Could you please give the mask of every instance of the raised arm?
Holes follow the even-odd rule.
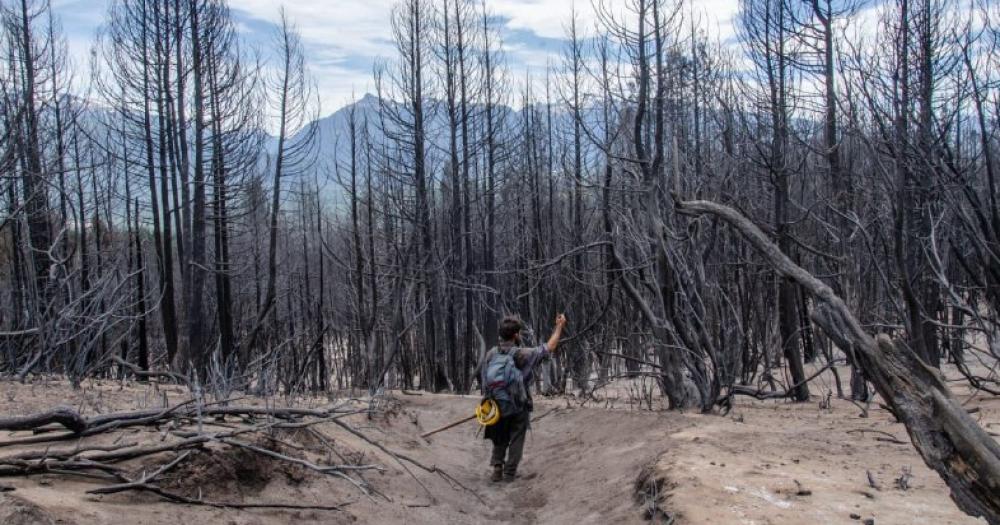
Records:
[[[550,353],[555,353],[562,334],[563,329],[567,321],[565,314],[558,314],[555,321],[555,327],[547,343],[547,347]]]

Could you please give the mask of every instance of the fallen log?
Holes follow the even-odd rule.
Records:
[[[90,454],[73,456],[67,459],[51,458],[43,455],[33,454],[27,459],[16,456],[0,457],[0,476],[25,475],[44,473],[53,469],[68,470],[100,470],[114,473],[120,470],[110,464],[171,451],[179,451],[202,446],[212,440],[214,436],[204,435],[177,441],[149,446],[132,447],[109,451],[103,451]]]
[[[148,484],[161,475],[169,471],[178,465],[183,461],[192,453],[189,450],[177,455],[174,459],[163,465],[151,473],[145,474],[138,480],[120,484],[115,484],[86,491],[89,494],[111,494],[124,491],[136,489],[138,485],[144,485]]]
[[[29,430],[55,423],[59,424],[76,433],[80,433],[87,428],[87,421],[75,410],[70,407],[59,406],[45,412],[31,415],[0,418],[0,430],[9,430],[14,431]]]
[[[133,441],[111,445],[89,445],[85,446],[79,445],[70,449],[49,449],[28,451],[5,457],[0,459],[16,459],[31,460],[35,459],[64,460],[77,456],[83,453],[93,451],[108,452],[138,446],[138,442]]]
[[[312,417],[324,419],[355,413],[351,410],[327,409],[309,409],[289,407],[277,407],[273,408],[244,406],[233,406],[227,407],[215,406],[189,407],[195,400],[188,400],[167,408],[110,413],[86,418],[70,407],[58,407],[39,414],[9,418],[0,418],[0,430],[35,430],[54,423],[60,423],[71,432],[57,433],[45,433],[34,436],[0,442],[0,448],[11,446],[70,440],[128,427],[154,425],[166,420],[202,418],[221,416],[264,417],[286,420],[293,420],[304,417]]]
[[[137,365],[130,363],[119,357],[112,355],[111,357],[115,362],[124,367],[129,369],[136,377],[141,379],[160,378],[167,378],[179,384],[190,386],[191,382],[187,376],[169,371],[159,371],[143,370]]]
[[[991,525],[1000,525],[1000,445],[970,417],[951,393],[938,371],[928,366],[911,350],[896,343],[883,333],[875,337],[866,332],[841,298],[826,284],[795,263],[750,220],[730,207],[703,200],[681,201],[675,193],[674,198],[677,212],[691,216],[708,215],[719,217],[740,232],[780,274],[794,281],[815,298],[817,306],[812,315],[813,319],[841,348],[852,349],[869,378],[890,409],[905,426],[912,443],[927,465],[938,473],[950,488],[952,498],[960,509],[972,516],[985,518]]]

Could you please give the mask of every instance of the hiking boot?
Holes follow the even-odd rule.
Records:
[[[503,465],[501,464],[499,465],[494,465],[492,474],[490,480],[493,482],[499,482],[503,480],[504,472]]]
[[[515,480],[517,476],[516,472],[516,468],[507,468],[503,470],[503,481],[509,483]]]

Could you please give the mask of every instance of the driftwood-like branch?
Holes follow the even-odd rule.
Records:
[[[877,390],[900,421],[905,425],[914,446],[927,465],[939,474],[951,490],[951,497],[962,510],[970,515],[985,518],[991,525],[1000,525],[1000,445],[970,417],[953,396],[937,370],[930,368],[912,351],[895,343],[885,335],[874,337],[866,332],[841,298],[826,284],[795,263],[750,220],[730,207],[707,201],[681,201],[674,195],[677,212],[690,215],[712,215],[720,218],[739,231],[765,258],[782,275],[793,280],[816,299],[817,307],[813,313],[813,319],[840,347],[853,349],[861,365]]]
[[[148,446],[131,447],[118,450],[104,451],[83,455],[78,454],[64,459],[48,457],[43,454],[30,454],[28,458],[18,457],[23,455],[0,457],[0,476],[40,474],[57,469],[70,471],[83,470],[97,470],[112,473],[118,473],[120,469],[110,464],[171,451],[181,451],[192,448],[199,447],[212,440],[212,436],[204,435],[177,441]]]
[[[56,449],[32,450],[9,456],[4,457],[4,459],[17,459],[30,460],[43,458],[61,460],[72,458],[86,452],[98,451],[103,452],[109,452],[128,448],[138,446],[138,442],[126,442],[113,445],[88,445],[84,446],[80,445],[69,449]]]
[[[49,461],[44,459],[32,460],[26,460],[10,458],[1,458],[0,463],[0,476],[26,475],[61,472],[62,473],[88,471],[96,471],[109,474],[116,479],[122,479],[121,475],[122,469],[114,466],[86,459],[56,460]]]
[[[869,433],[878,434],[882,437],[876,437],[875,440],[896,444],[907,445],[907,443],[899,439],[895,436],[888,432],[871,429],[854,429],[846,431],[848,434],[855,433],[862,433],[860,434]]]
[[[13,431],[30,430],[55,423],[59,424],[76,433],[83,432],[87,427],[87,421],[76,411],[70,407],[59,406],[45,412],[32,415],[0,418],[0,430],[8,430]]]
[[[50,433],[0,442],[0,447],[42,443],[68,440],[97,434],[111,430],[135,426],[154,425],[169,419],[224,416],[265,417],[288,420],[305,417],[312,417],[324,419],[355,413],[351,411],[338,411],[334,409],[312,409],[281,407],[270,408],[239,406],[203,406],[199,408],[187,406],[192,404],[194,400],[189,400],[164,409],[152,409],[104,414],[85,419],[70,407],[62,407],[35,415],[12,418],[0,419],[0,430],[32,430],[57,422],[69,427],[72,432],[54,434]]]
[[[736,395],[748,396],[760,400],[764,400],[790,398],[794,395],[795,390],[800,386],[808,383],[818,377],[842,360],[834,360],[829,362],[824,366],[817,370],[810,376],[784,390],[767,391],[755,388],[745,385],[735,385],[731,386],[728,393],[723,399]]]
[[[185,451],[170,461],[151,473],[143,475],[139,480],[131,482],[106,486],[86,491],[90,494],[110,494],[135,489],[139,486],[148,484],[161,475],[169,471],[178,465],[190,455],[191,451]]]
[[[162,371],[142,370],[139,366],[129,362],[115,355],[111,355],[111,359],[118,364],[129,369],[136,377],[144,379],[153,378],[166,378],[172,380],[177,383],[186,385],[190,385],[191,381],[187,376],[169,371]]]

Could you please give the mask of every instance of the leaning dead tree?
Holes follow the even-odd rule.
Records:
[[[926,364],[915,352],[884,335],[873,336],[865,331],[858,320],[832,288],[795,263],[751,221],[732,208],[708,201],[676,201],[678,213],[694,215],[710,215],[720,218],[740,232],[783,277],[793,280],[815,298],[817,305],[812,318],[840,347],[853,349],[872,383],[898,419],[905,425],[913,444],[928,466],[936,471],[949,486],[952,498],[961,509],[972,516],[984,517],[991,524],[1000,523],[1000,445],[973,420],[953,396],[939,372]]]

